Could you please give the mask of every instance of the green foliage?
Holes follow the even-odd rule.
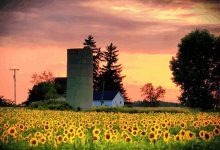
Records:
[[[38,83],[36,86],[35,84],[32,90],[29,89],[29,96],[27,100],[24,104],[28,105],[32,102],[40,101],[45,100],[54,99],[59,98],[59,96],[57,92],[59,90],[62,88],[61,85],[57,84],[58,83],[52,82],[52,83],[48,81],[49,82],[44,82]]]
[[[182,44],[178,44],[179,50],[176,56],[176,58],[172,56],[172,60],[170,62],[170,70],[174,72],[172,73],[174,77],[172,78],[173,82],[180,86],[182,93],[181,97],[179,97],[179,100],[182,104],[192,108],[201,108],[204,110],[212,109],[215,103],[218,107],[220,101],[216,97],[218,103],[214,102],[214,98],[212,92],[219,91],[219,86],[212,87],[211,85],[217,85],[220,78],[219,74],[219,70],[220,66],[219,65],[220,59],[219,55],[220,51],[219,50],[220,40],[215,39],[213,35],[210,35],[206,29],[201,31],[197,30],[192,32],[181,39]]]
[[[27,108],[32,109],[47,110],[59,110],[61,111],[68,110],[66,111],[70,110],[74,110],[73,109],[68,103],[64,101],[49,100],[45,100],[43,101],[39,101],[30,103],[28,107],[27,105]]]
[[[15,105],[14,102],[14,101],[7,99],[3,99],[4,96],[0,96],[0,106],[3,107],[11,107]]]
[[[88,112],[94,111],[99,112],[113,112],[130,113],[149,113],[153,111],[155,113],[165,113],[163,112],[172,113],[190,113],[190,112],[187,108],[175,107],[153,107],[155,108],[149,107],[144,108],[139,107],[135,107],[131,108],[122,106],[114,107],[102,106],[98,106],[100,107],[93,107],[93,109]]]

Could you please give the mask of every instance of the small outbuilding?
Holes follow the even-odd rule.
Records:
[[[116,107],[114,106],[124,106],[125,99],[124,101],[124,99],[120,92],[121,91],[107,91],[103,92],[103,100],[104,104],[103,102],[102,106]],[[93,92],[93,106],[101,106],[101,101],[102,92]]]
[[[103,102],[102,106],[116,107],[114,106],[124,106],[125,102],[124,98],[123,97],[120,92],[121,91],[107,91],[103,92],[103,100],[104,104]],[[65,77],[57,77],[56,79],[55,77],[55,82],[60,84],[62,86],[62,90],[63,92],[61,93],[57,93],[61,96],[57,100],[65,101],[66,99],[66,92],[67,82],[67,78]],[[102,92],[93,92],[93,106],[101,106],[101,101]]]

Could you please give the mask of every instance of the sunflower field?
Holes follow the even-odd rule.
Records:
[[[215,150],[220,149],[220,120],[219,113],[204,113],[200,112],[194,113],[152,113],[131,113],[111,112],[84,112],[64,111],[42,110],[32,110],[25,108],[20,108],[0,107],[0,148],[5,150],[10,149],[22,150],[31,149],[39,149],[43,150],[58,149],[67,150],[82,149],[86,150],[93,149],[100,149],[115,150],[119,149],[144,150],[152,149],[159,150],[188,149],[207,150]]]

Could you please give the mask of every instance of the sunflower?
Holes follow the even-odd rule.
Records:
[[[64,123],[60,126],[63,128],[67,127],[67,125],[68,124]]]
[[[147,137],[145,136],[147,135],[145,131],[143,131],[139,134],[143,137]]]
[[[41,133],[40,132],[36,132],[34,135],[35,138],[40,138],[41,137]]]
[[[155,126],[155,130],[159,130],[160,128],[160,127],[157,123]]]
[[[206,131],[204,133],[204,137],[202,138],[206,141],[209,141],[211,138],[210,134]]]
[[[49,129],[49,125],[44,125],[44,128],[47,132]]]
[[[17,138],[18,137],[18,133],[16,131],[13,135],[14,138]]]
[[[181,138],[180,135],[175,135],[174,137],[174,141],[180,141]]]
[[[25,124],[24,129],[26,132],[29,128],[29,126],[27,125],[26,126]]]
[[[52,141],[53,137],[51,135],[47,137],[49,141]]]
[[[129,133],[132,133],[132,128],[128,127],[130,128],[127,129]]]
[[[24,125],[20,124],[19,123],[19,128],[20,130],[24,130]]]
[[[155,132],[150,132],[148,136],[149,140],[152,141],[154,139],[156,139],[156,135]]]
[[[204,132],[206,131],[202,130],[199,132],[199,136],[202,138],[204,138]]]
[[[31,138],[30,143],[31,146],[37,146],[38,144],[38,140],[35,138]]]
[[[68,133],[75,133],[75,129],[72,127],[71,126],[68,130]]]
[[[58,133],[59,129],[58,131],[58,128],[55,128],[53,129],[54,133]]]
[[[125,140],[126,142],[131,143],[132,143],[132,138],[130,137],[126,137]]]
[[[68,130],[64,130],[63,133],[65,135],[69,134],[68,133]]]
[[[93,134],[97,136],[101,133],[100,129],[96,128],[93,129]]]
[[[138,133],[135,129],[133,132],[132,130],[132,135],[135,136],[137,136]]]
[[[156,135],[156,139],[159,139],[161,136],[162,135],[157,133]]]
[[[8,143],[9,142],[8,137],[7,135],[2,137],[2,141]]]
[[[195,138],[195,134],[190,131],[186,131],[186,134],[185,132],[187,140],[193,140],[191,139]]]
[[[166,128],[167,127],[167,123],[163,122],[161,124],[162,128]]]
[[[117,130],[113,130],[113,134],[118,134],[118,131]]]
[[[64,136],[61,135],[57,136],[57,143],[60,144],[62,142],[63,138],[63,137]]]
[[[182,137],[185,137],[185,130],[180,130],[179,134],[181,138]]]
[[[136,127],[135,125],[132,129],[132,130],[136,130],[138,133],[139,129],[137,126]]]
[[[170,138],[171,140],[170,134],[167,130],[166,132],[165,130],[163,138],[165,142],[169,142]]]
[[[110,124],[109,126],[108,124],[108,128],[112,129],[113,127],[114,126]]]
[[[186,128],[186,123],[185,122],[181,122],[180,125],[181,128],[184,129]]]
[[[78,136],[80,139],[84,138],[85,136],[84,132],[83,131],[79,133]]]
[[[43,126],[46,122],[45,120],[42,120],[42,121]]]
[[[110,141],[111,140],[111,136],[108,132],[106,135],[105,133],[105,139],[106,141]]]
[[[155,127],[153,125],[150,129],[151,132],[155,132]]]
[[[13,135],[17,132],[15,127],[10,127],[8,130],[8,134]]]
[[[68,136],[66,134],[63,138],[63,143],[66,143],[68,140]]]
[[[213,130],[213,133],[216,135],[220,135],[220,130],[219,129],[215,127]]]
[[[9,123],[7,122],[8,123],[4,124],[4,129],[7,130],[5,129],[9,128]]]
[[[43,135],[40,139],[40,143],[45,144],[46,140],[46,137],[44,136]]]
[[[111,141],[113,143],[117,143],[118,142],[118,138],[117,135],[112,135],[111,138],[110,142]]]

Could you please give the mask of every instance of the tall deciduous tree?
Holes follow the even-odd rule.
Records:
[[[220,68],[217,64],[220,58],[219,51],[219,45],[212,34],[211,36],[208,31],[204,30],[200,31],[196,29],[196,31],[192,32],[181,39],[182,44],[178,44],[179,50],[175,59],[173,56],[170,62],[170,69],[174,77],[172,78],[173,82],[177,84],[181,88],[182,94],[179,98],[179,101],[184,105],[195,108],[195,107],[199,107],[204,110],[213,108],[214,104],[212,92],[215,88],[210,86],[215,83],[220,79],[218,75],[217,78],[213,78],[214,73],[213,69],[218,71]]]
[[[45,72],[41,74],[43,75],[40,75],[36,74],[36,73],[32,75],[32,79],[34,80],[30,81],[30,82],[34,84],[35,85],[36,85],[41,82],[47,82],[48,81],[53,82],[55,79],[56,78],[52,76],[54,75],[49,71],[47,75],[45,71],[43,71]]]
[[[28,95],[29,93],[27,101],[24,103],[28,104],[32,102],[37,101],[53,99],[59,98],[59,93],[63,93],[64,92],[61,85],[59,83],[55,83],[55,78],[51,72],[48,73],[48,76],[44,70],[44,74],[43,72],[42,75],[37,75],[36,73],[33,75],[32,76],[33,80],[31,81],[30,82],[34,84],[33,88],[31,89],[33,90],[29,89]]]
[[[164,89],[160,86],[157,87],[156,90],[154,88],[152,84],[153,83],[149,83],[145,84],[141,89],[141,93],[142,92],[144,93],[140,96],[142,96],[146,95],[143,101],[145,102],[147,101],[151,102],[152,107],[153,105],[153,103],[157,101],[159,97],[160,98],[163,97],[166,92],[165,89]]]
[[[59,87],[60,89],[61,87],[61,86],[57,84],[56,86],[54,85],[57,83],[48,81],[46,82],[41,82],[36,85],[34,85],[32,90],[29,89],[28,95],[29,94],[28,98],[26,102],[27,105],[32,102],[46,100],[59,98],[59,96],[55,87]]]
[[[106,50],[108,51],[104,52],[104,58],[107,63],[107,66],[103,65],[104,68],[101,68],[101,72],[99,77],[98,88],[99,86],[98,91],[102,91],[103,87],[103,81],[105,81],[104,87],[104,91],[120,91],[120,92],[125,100],[125,101],[129,101],[132,100],[128,98],[126,92],[126,91],[123,87],[122,79],[126,77],[126,76],[119,77],[121,76],[120,73],[122,70],[122,68],[120,68],[121,64],[119,65],[112,65],[117,63],[118,59],[116,58],[119,56],[115,54],[119,51],[115,49],[118,48],[111,43],[110,46],[107,46]]]
[[[91,48],[89,49],[93,50],[93,91],[98,91],[99,87],[97,87],[98,85],[99,79],[98,81],[100,67],[99,66],[100,62],[105,60],[101,59],[103,57],[103,53],[101,52],[101,48],[97,48],[95,44],[96,43],[93,39],[92,35],[90,35],[89,34],[88,39],[85,39],[85,43],[82,44],[87,46],[84,46],[84,50],[85,49]]]
[[[212,58],[211,67],[212,75],[210,80],[211,82],[210,87],[211,93],[213,96],[213,100],[215,108],[218,108],[220,105],[220,36],[215,38],[214,54]]]

